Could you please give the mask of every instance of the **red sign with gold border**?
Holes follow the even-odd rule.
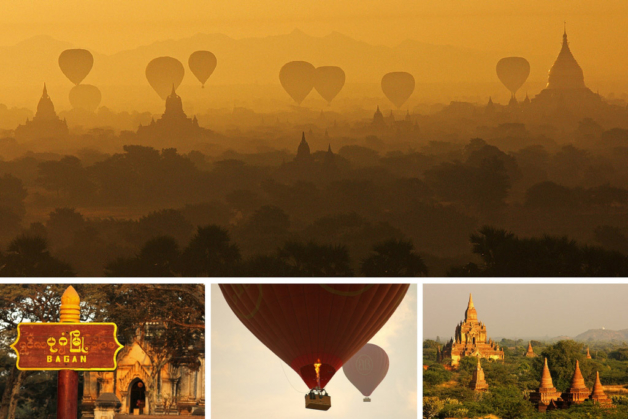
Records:
[[[16,340],[11,346],[17,354],[17,369],[22,370],[69,370],[84,371],[95,370],[100,371],[115,370],[117,366],[116,355],[124,347],[117,340],[117,326],[113,323],[19,323],[18,328],[18,335]]]

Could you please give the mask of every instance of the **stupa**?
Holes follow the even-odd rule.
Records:
[[[531,342],[529,342],[529,345],[527,351],[525,355],[527,357],[536,357],[536,354],[535,354],[531,345]]]
[[[477,362],[477,367],[473,374],[472,379],[470,382],[469,387],[473,390],[478,392],[482,392],[487,391],[489,386],[485,380],[485,375],[481,365],[481,362],[479,356]]]
[[[561,395],[563,401],[561,407],[563,408],[567,408],[574,404],[578,404],[584,402],[588,398],[591,393],[591,391],[587,388],[579,366],[579,362],[580,361],[576,360],[576,367],[572,379],[571,383],[570,388]]]
[[[589,397],[589,399],[605,407],[609,407],[612,406],[612,401],[604,392],[603,387],[601,383],[599,375],[599,370],[596,376],[596,380],[591,394]]]
[[[557,391],[553,384],[550,372],[548,367],[547,358],[545,360],[540,386],[537,391],[531,393],[529,399],[536,407],[538,411],[545,412],[551,405],[556,406],[556,401],[560,399],[561,393]]]

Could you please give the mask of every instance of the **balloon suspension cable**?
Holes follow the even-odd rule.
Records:
[[[295,388],[290,381],[285,372],[282,361],[280,360],[279,362],[285,377],[286,377],[286,379],[292,388],[297,392],[301,394],[303,394],[303,392],[302,391]]]

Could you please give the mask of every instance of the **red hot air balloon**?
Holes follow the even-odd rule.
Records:
[[[371,402],[369,397],[386,376],[389,368],[389,359],[386,353],[380,346],[368,343],[361,349],[347,362],[343,366],[343,371],[350,382],[365,396],[364,402]]]
[[[337,371],[382,328],[401,302],[410,285],[404,284],[338,284],[330,285],[308,284],[242,284],[222,284],[220,288],[228,304],[243,324],[267,347],[299,374],[309,389],[324,388]],[[320,364],[318,378],[314,365]]]

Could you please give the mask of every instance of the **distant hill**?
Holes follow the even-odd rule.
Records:
[[[611,341],[615,340],[622,341],[628,341],[628,329],[620,330],[619,331],[604,329],[591,329],[587,331],[576,336],[573,340],[580,341]]]
[[[480,82],[496,82],[495,64],[505,54],[444,45],[435,45],[412,40],[407,40],[394,47],[368,44],[336,32],[320,37],[310,36],[297,29],[288,34],[256,38],[235,39],[225,35],[200,33],[188,38],[162,41],[109,55],[100,54],[86,45],[75,45],[42,35],[25,40],[14,46],[0,47],[0,63],[3,69],[3,80],[12,85],[39,84],[45,80],[51,84],[66,83],[71,86],[59,70],[57,64],[58,55],[66,48],[89,48],[95,57],[92,73],[85,79],[85,83],[100,85],[131,85],[145,83],[144,71],[148,62],[155,57],[169,55],[179,59],[186,68],[185,85],[197,82],[187,68],[187,59],[193,51],[201,49],[211,50],[217,57],[218,65],[210,80],[211,84],[231,84],[278,83],[278,71],[284,63],[294,60],[306,60],[316,66],[329,65],[340,65],[347,73],[347,83],[379,83],[383,74],[393,71],[407,71],[414,74],[417,84],[451,82],[457,83]],[[532,78],[535,73],[544,76],[554,57],[527,57],[532,65]]]

